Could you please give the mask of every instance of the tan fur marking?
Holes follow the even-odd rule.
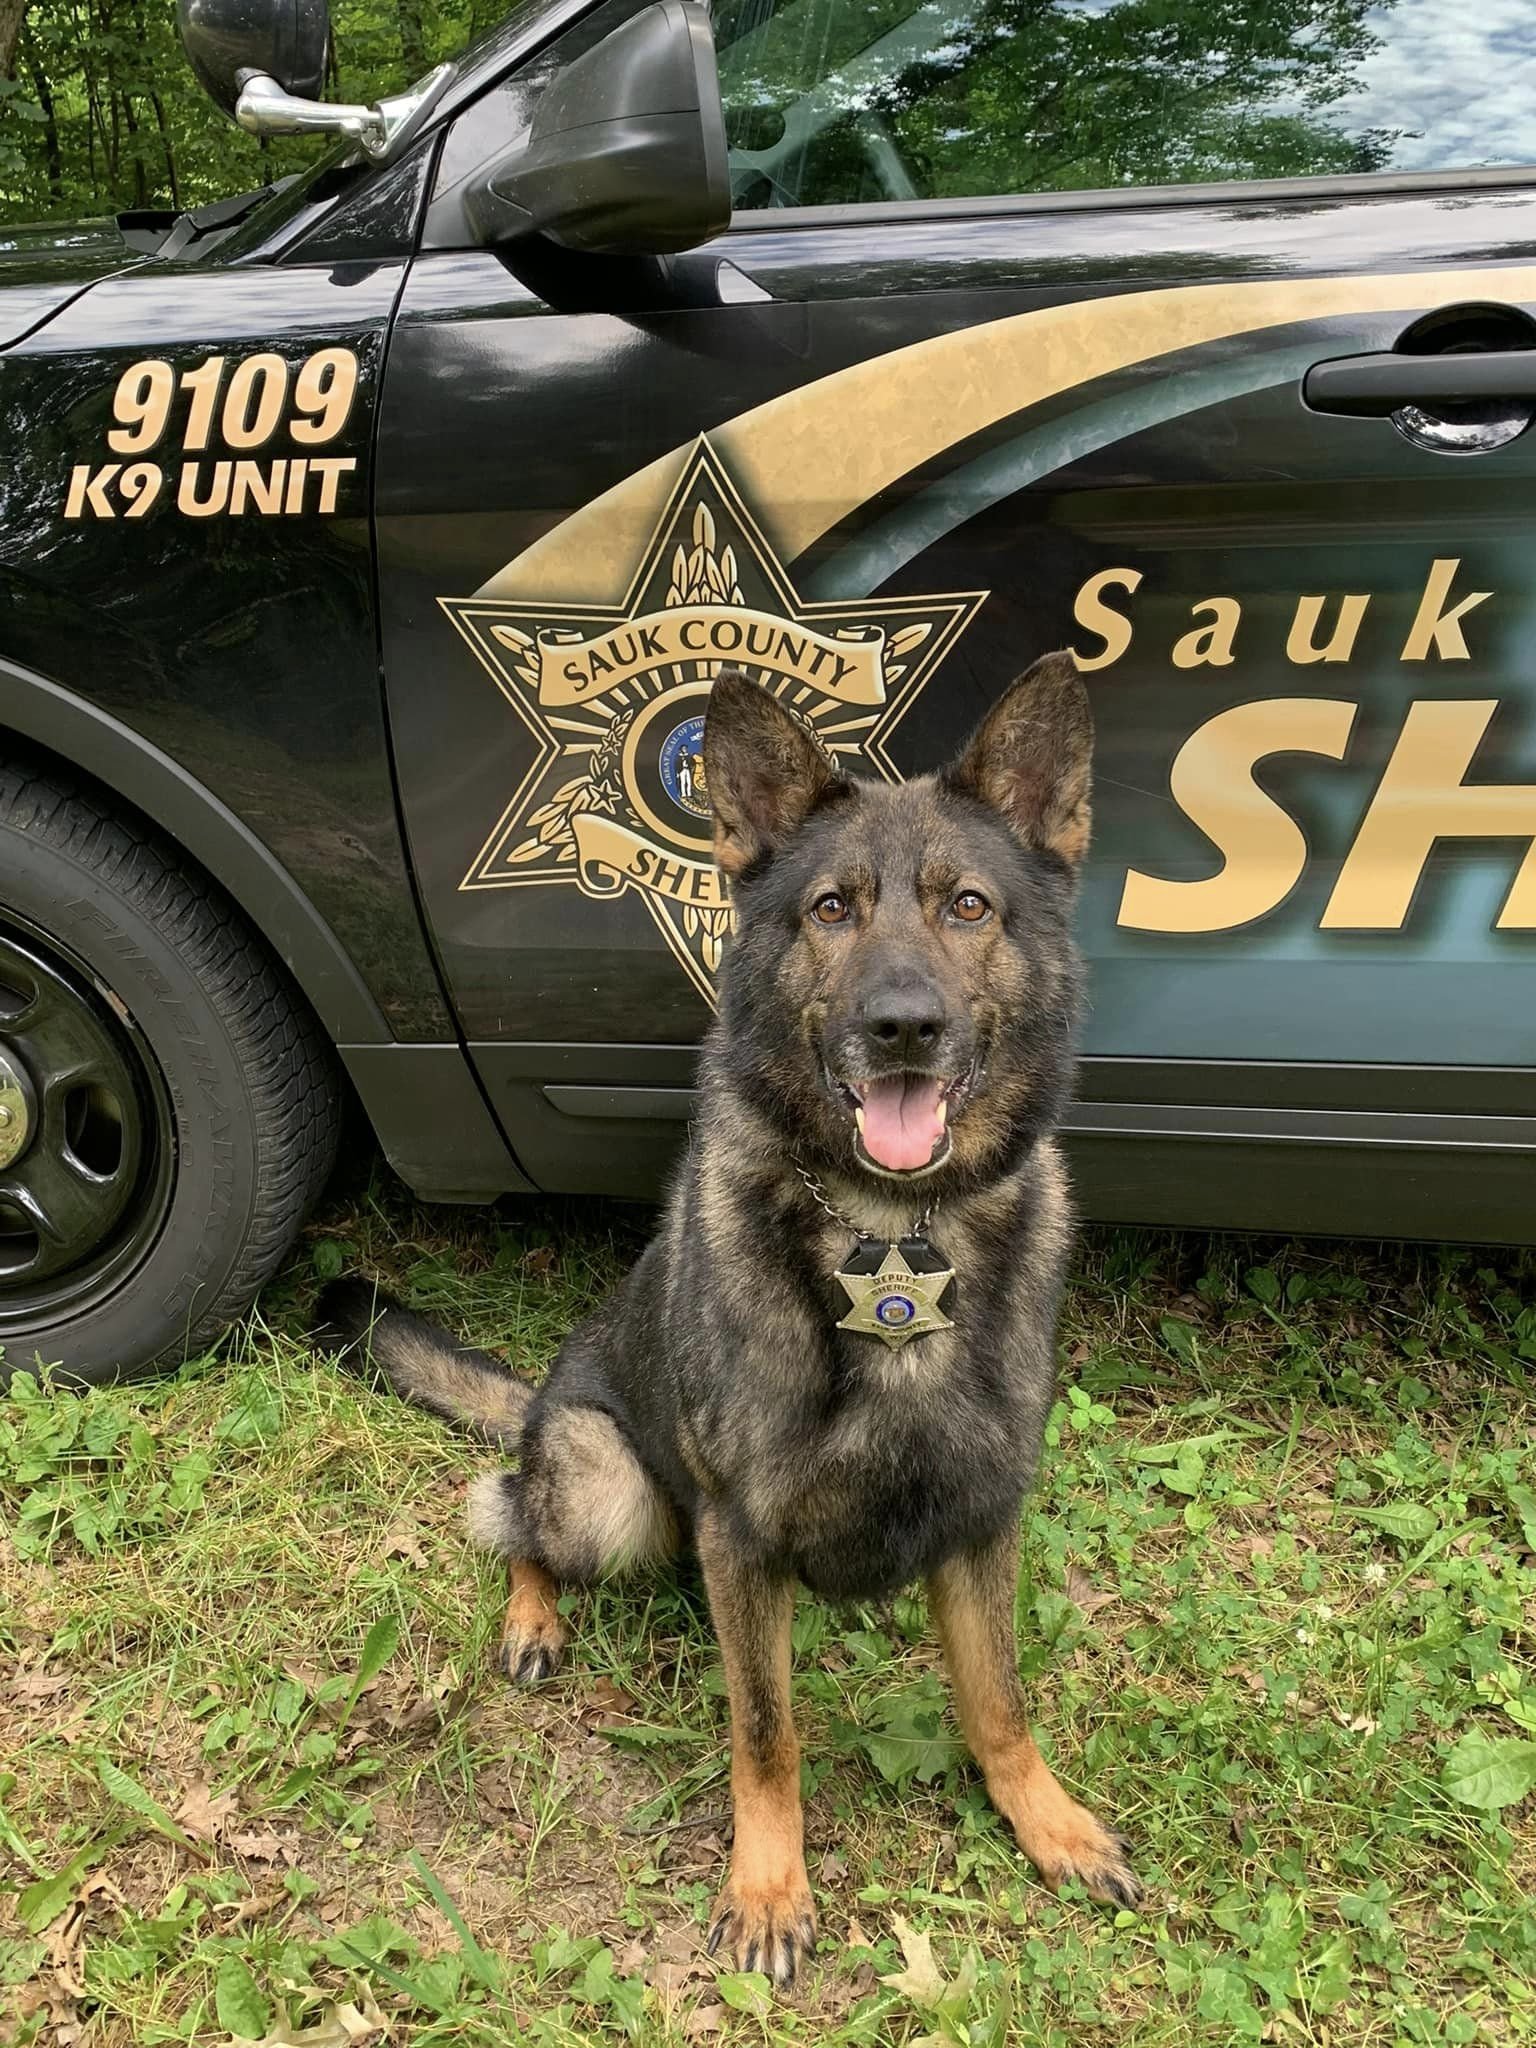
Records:
[[[1035,1149],[1034,1164],[1039,1203],[1035,1229],[1030,1242],[1031,1261],[1037,1271],[1052,1272],[1068,1254],[1074,1225],[1074,1208],[1070,1182],[1058,1142],[1053,1136],[1041,1140]]]
[[[1140,1893],[1120,1840],[1063,1789],[1045,1763],[1029,1729],[1018,1672],[1011,1610],[1017,1574],[1017,1546],[1011,1536],[988,1553],[947,1565],[929,1579],[929,1592],[967,1741],[981,1768],[993,1803],[1013,1827],[1020,1846],[1051,1890],[1072,1877],[1081,1881],[1093,1897],[1115,1904],[1132,1904]]]
[[[499,1470],[479,1474],[470,1484],[466,1501],[466,1519],[470,1540],[474,1547],[500,1555],[508,1553],[507,1531],[509,1521],[503,1475]]]
[[[699,1553],[725,1669],[731,1714],[731,1773],[734,1832],[730,1873],[716,1905],[711,1941],[728,1940],[742,1969],[761,1969],[778,1983],[788,1983],[814,1942],[815,1912],[804,1862],[799,1756],[790,1700],[791,1629],[795,1589],[789,1580],[769,1580],[733,1555],[731,1544],[706,1512],[699,1526]]]
[[[398,1394],[416,1400],[483,1432],[486,1436],[515,1445],[520,1436],[534,1390],[514,1377],[510,1370],[495,1376],[460,1359],[448,1338],[436,1346],[386,1314],[375,1328],[372,1350]]]
[[[546,1427],[541,1455],[549,1466],[560,1466],[556,1514],[565,1541],[589,1548],[594,1577],[665,1559],[675,1551],[679,1538],[673,1513],[632,1454],[611,1418],[595,1410],[575,1408],[558,1411]]]
[[[558,1663],[568,1639],[568,1631],[558,1611],[559,1584],[541,1565],[520,1559],[509,1564],[510,1597],[504,1615],[498,1655],[502,1670],[513,1677],[533,1663],[537,1664],[533,1677],[547,1676]]]
[[[678,1422],[678,1453],[684,1467],[702,1491],[709,1493],[714,1491],[715,1482],[698,1441],[696,1432],[690,1419],[683,1415]]]

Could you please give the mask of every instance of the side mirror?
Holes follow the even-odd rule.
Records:
[[[246,74],[270,77],[289,94],[309,100],[317,100],[324,86],[331,36],[328,0],[178,0],[178,25],[185,53],[202,89],[233,118]]]
[[[407,93],[366,106],[329,103],[320,100],[332,48],[328,0],[176,0],[182,44],[194,72],[207,94],[248,133],[259,135],[315,133],[351,137],[370,158],[386,162],[419,133],[452,72],[443,64]]]
[[[594,253],[665,254],[697,247],[727,227],[732,212],[727,147],[709,12],[701,0],[659,0],[631,17],[557,75],[539,100],[526,141],[472,185],[464,197],[467,214],[482,242],[490,245],[539,234],[569,250]]]

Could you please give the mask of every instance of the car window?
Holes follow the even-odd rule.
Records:
[[[737,209],[745,209],[1536,163],[1536,9],[1525,0],[1388,0],[927,0],[717,0],[714,18]]]

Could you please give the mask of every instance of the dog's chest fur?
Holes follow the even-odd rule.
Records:
[[[916,1340],[902,1353],[885,1352],[875,1339],[847,1336],[834,1340],[825,1369],[844,1376],[837,1400],[765,1430],[761,1459],[739,1477],[739,1498],[754,1531],[818,1593],[834,1597],[872,1597],[891,1591],[980,1540],[1013,1512],[1034,1466],[1026,1418],[1015,1401],[981,1398],[958,1331]],[[860,1353],[849,1371],[848,1352],[857,1344]]]
[[[934,1219],[932,1242],[956,1271],[952,1327],[889,1349],[879,1338],[835,1328],[849,1304],[833,1275],[854,1244],[854,1231],[801,1204],[795,1225],[774,1224],[757,1199],[728,1200],[703,1177],[700,1205],[677,1217],[668,1318],[674,1332],[679,1436],[690,1472],[702,1491],[725,1503],[755,1547],[790,1566],[816,1591],[834,1597],[878,1596],[985,1538],[1013,1514],[1031,1478],[1052,1390],[1052,1335],[1066,1234],[1065,1204],[1054,1152],[1046,1146],[1021,1183]],[[861,1189],[860,1227],[898,1240],[914,1221],[911,1198],[888,1205]],[[729,1361],[692,1356],[704,1329],[728,1335]],[[745,1242],[755,1244],[751,1261],[734,1256]]]

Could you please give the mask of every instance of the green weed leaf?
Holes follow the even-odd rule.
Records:
[[[668,1726],[636,1722],[626,1722],[600,1729],[606,1739],[620,1746],[631,1746],[642,1749],[691,1744],[712,1744],[717,1738],[708,1731],[677,1726]]]
[[[458,1954],[450,1952],[425,1961],[418,1960],[411,1976],[395,1968],[382,1954],[370,1957],[343,1937],[337,1945],[335,1960],[345,1960],[359,1964],[368,1972],[378,1976],[413,2002],[441,2016],[447,2013],[456,2001],[462,1977],[462,1961]]]
[[[97,1757],[98,1777],[103,1787],[115,1801],[133,1813],[150,1827],[203,1860],[208,1861],[206,1851],[182,1830],[167,1810],[136,1780],[105,1757]]]
[[[1188,1466],[1197,1461],[1203,1462],[1203,1453],[1233,1440],[1244,1433],[1232,1429],[1225,1428],[1194,1436],[1163,1443],[1131,1447],[1128,1454],[1134,1463],[1158,1466],[1171,1464]]]
[[[459,1952],[450,1951],[419,1962],[410,1975],[390,1972],[387,1965],[377,1965],[381,1973],[397,1982],[397,1988],[407,1988],[419,2003],[441,2016],[447,2016],[463,2000],[464,1959]]]
[[[1356,1517],[1404,1544],[1424,1543],[1432,1537],[1439,1525],[1437,1516],[1427,1505],[1405,1502],[1377,1508],[1358,1508],[1354,1510]]]
[[[25,1839],[16,1828],[5,1811],[4,1800],[14,1789],[17,1781],[13,1773],[0,1771],[0,1844],[34,1873],[41,1874],[41,1865]]]
[[[1197,1359],[1197,1338],[1195,1330],[1187,1321],[1172,1317],[1163,1317],[1160,1322],[1160,1333],[1165,1344],[1178,1357],[1187,1363],[1194,1363]]]
[[[42,1941],[32,1940],[21,1942],[0,1938],[0,1988],[23,1984],[41,1970],[48,1960],[48,1945]]]
[[[29,1933],[38,1934],[62,1913],[72,1897],[82,1875],[123,1838],[128,1829],[118,1828],[81,1849],[55,1875],[42,1877],[21,1891],[18,1901],[18,1909],[23,1923]]]
[[[566,1929],[551,1927],[543,1940],[534,1942],[531,1951],[539,1981],[543,1982],[548,1976],[566,1973],[583,1965],[602,1944],[596,1936],[573,1937]]]
[[[1517,1738],[1490,1738],[1480,1730],[1473,1730],[1463,1737],[1446,1760],[1442,1779],[1446,1790],[1458,1803],[1483,1811],[1494,1811],[1522,1800],[1536,1788],[1536,1740]]]
[[[641,1978],[618,1978],[613,1975],[614,1958],[607,1946],[600,1946],[588,1962],[580,1987],[579,1995],[586,2004],[611,2013],[630,2038],[638,2038],[643,2026],[645,1986]]]
[[[215,1439],[237,1446],[248,1446],[268,1442],[279,1433],[282,1418],[280,1401],[275,1387],[263,1379],[252,1378],[243,1389],[238,1405],[224,1414],[214,1426]]]
[[[734,2010],[746,2013],[766,2022],[772,2012],[772,1994],[769,1980],[763,1973],[755,1972],[723,1973],[716,1979],[716,1987],[723,2002]]]
[[[1505,1493],[1510,1505],[1520,1521],[1525,1544],[1532,1553],[1536,1553],[1536,1491],[1516,1482],[1506,1482]]]
[[[270,1810],[279,1811],[291,1806],[306,1795],[312,1787],[317,1775],[317,1766],[305,1765],[292,1770],[267,1805]]]
[[[954,1764],[960,1755],[960,1743],[942,1727],[946,1696],[936,1677],[930,1673],[916,1684],[875,1702],[865,1724],[837,1723],[837,1732],[847,1746],[865,1751],[887,1782],[899,1787],[913,1780],[930,1784]]]
[[[321,1953],[341,1968],[360,1960],[370,1967],[394,1954],[409,1960],[418,1954],[418,1943],[404,1928],[384,1914],[374,1912],[344,1934],[332,1937],[321,1945]]]
[[[346,1263],[346,1249],[341,1243],[331,1239],[322,1239],[313,1244],[312,1259],[314,1271],[319,1278],[328,1280],[341,1276]]]
[[[398,1617],[393,1613],[385,1613],[372,1624],[366,1635],[357,1671],[351,1684],[337,1729],[344,1729],[362,1693],[393,1655],[399,1643],[400,1626]]]
[[[220,1960],[215,1983],[215,2008],[220,2024],[236,2037],[256,2041],[266,2036],[270,2018],[269,2006],[248,1967],[238,1956],[226,1955]]]
[[[213,1470],[212,1462],[204,1452],[195,1449],[178,1460],[171,1470],[166,1497],[169,1508],[182,1513],[194,1511],[202,1505],[205,1486]]]

